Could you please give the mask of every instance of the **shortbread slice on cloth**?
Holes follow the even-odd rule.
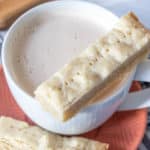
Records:
[[[0,117],[0,150],[107,150],[108,148],[108,144],[103,143],[79,137],[62,137],[58,135],[48,132],[36,126],[31,126],[25,122],[17,120],[7,117]]]

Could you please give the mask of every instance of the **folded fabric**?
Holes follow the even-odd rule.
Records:
[[[109,150],[136,150],[141,141],[143,137],[146,126],[147,118],[147,109],[142,109],[140,110],[135,110],[131,111],[119,112],[115,113],[108,121],[98,128],[90,132],[80,136],[82,137],[86,137],[93,140],[105,142],[103,143],[109,143]],[[19,107],[16,103],[11,94],[7,85],[3,72],[1,65],[0,68],[0,116],[7,116],[15,118],[21,120],[25,121],[33,125],[34,124],[24,113]],[[137,82],[133,82],[133,84],[131,88],[132,91],[140,90],[141,88],[139,83]]]

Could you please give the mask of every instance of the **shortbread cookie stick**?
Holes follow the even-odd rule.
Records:
[[[62,137],[58,135],[45,131],[42,129],[38,127],[34,126],[29,126],[26,122],[20,121],[7,117],[0,117],[0,150],[86,150],[107,150],[108,148],[108,144],[103,143],[83,138],[77,137]]]
[[[146,57],[150,49],[150,32],[146,29],[144,27],[133,13],[129,13],[122,17],[110,32],[89,47],[78,56],[69,63],[64,66],[61,70],[57,72],[48,80],[44,82],[35,90],[35,94],[36,98],[41,104],[45,110],[50,112],[57,118],[64,121],[70,118],[78,112],[87,105],[91,101],[92,103],[92,98],[96,95],[113,80],[119,77],[119,75],[129,68],[132,64],[133,67],[137,65],[142,59]]]

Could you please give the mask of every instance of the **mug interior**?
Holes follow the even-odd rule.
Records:
[[[96,26],[100,26],[99,30],[102,30],[102,33],[97,37],[99,37],[111,30],[113,26],[116,22],[118,18],[104,9],[96,5],[84,2],[74,1],[67,2],[65,1],[58,2],[60,3],[55,2],[47,3],[30,10],[30,11],[26,13],[17,20],[12,26],[9,30],[6,36],[3,47],[3,64],[6,69],[7,72],[14,83],[22,90],[29,95],[33,96],[32,93],[33,93],[33,89],[31,90],[27,90],[31,88],[29,87],[25,89],[22,84],[21,80],[23,80],[23,75],[21,74],[21,70],[16,71],[16,63],[19,55],[28,40],[30,40],[30,33],[31,35],[36,27],[36,29],[43,28],[46,21],[49,20],[57,13],[57,17],[62,17],[66,16],[66,17],[70,16],[79,19],[87,20],[91,22]],[[50,72],[54,72],[51,75],[59,69],[61,65],[62,68],[62,64],[65,64],[67,60],[70,60],[69,55],[65,56],[67,55],[60,54],[60,52],[55,49],[54,50],[52,55],[57,56],[57,58],[52,61],[51,61],[50,68]],[[78,50],[78,52],[76,52],[69,48],[71,50],[67,51],[63,50],[62,54],[63,53],[70,53],[72,58],[75,55],[83,49],[84,49],[89,45],[86,41]],[[96,39],[89,40],[92,44]],[[58,60],[59,61],[59,65],[57,67],[53,64],[57,64]],[[46,44],[44,43],[44,39],[40,38],[42,40],[39,42]],[[43,72],[40,70],[38,70],[37,74]],[[50,56],[50,61],[52,58],[54,56]],[[47,79],[48,75],[46,79],[46,76],[43,80],[43,81]],[[82,43],[82,42],[78,43],[76,44],[78,45]],[[66,46],[68,44],[65,40],[64,43],[66,42]],[[34,55],[33,54],[33,59],[35,59]],[[48,43],[51,44],[51,42]],[[36,58],[39,59],[41,58]]]

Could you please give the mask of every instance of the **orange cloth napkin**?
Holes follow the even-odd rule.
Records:
[[[146,109],[142,109],[140,110],[127,111],[121,112],[117,112],[106,122],[100,127],[90,132],[83,135],[80,135],[91,139],[92,139],[105,142],[110,144],[110,150],[136,150],[144,134],[145,129],[146,125],[147,115],[147,111]],[[30,123],[30,124],[34,124],[24,113],[19,107],[16,103],[11,94],[8,88],[4,75],[1,65],[0,67],[0,115],[9,116],[17,119],[26,121]],[[133,84],[131,88],[132,91],[139,90],[141,89],[140,84],[137,82],[133,82]]]

